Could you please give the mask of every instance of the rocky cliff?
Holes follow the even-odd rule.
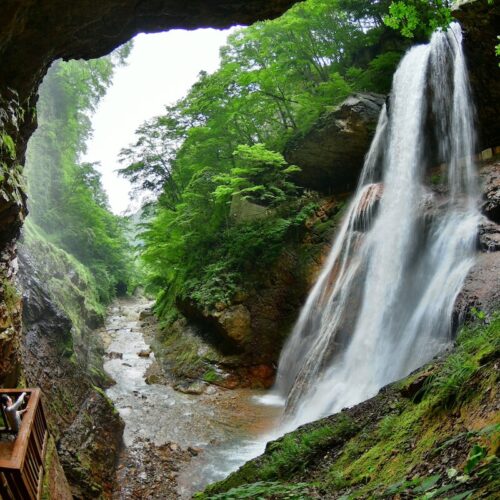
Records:
[[[201,379],[227,387],[246,386],[268,387],[273,384],[276,365],[282,345],[297,318],[299,312],[320,270],[330,247],[331,239],[340,218],[345,203],[342,197],[317,198],[316,209],[301,226],[286,237],[279,254],[270,266],[255,266],[245,276],[239,291],[226,303],[217,303],[212,307],[207,307],[190,297],[177,299],[177,306],[182,317],[166,323],[155,344],[157,355],[170,371],[182,378]]]
[[[36,386],[42,389],[51,434],[56,446],[48,456],[48,475],[46,488],[50,491],[64,491],[64,485],[67,477],[74,498],[96,498],[110,494],[113,486],[115,465],[121,445],[123,423],[111,403],[100,389],[94,385],[92,379],[87,370],[86,362],[75,354],[73,333],[74,325],[67,315],[56,305],[57,301],[46,285],[49,279],[43,272],[44,266],[36,256],[31,255],[25,247],[20,254],[21,270],[19,274],[19,280],[23,293],[23,334],[21,344],[23,375],[27,386]],[[58,473],[57,464],[60,460],[64,474]]]

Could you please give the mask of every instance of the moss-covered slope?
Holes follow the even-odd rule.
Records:
[[[102,321],[104,309],[97,301],[97,289],[89,271],[68,254],[55,246],[33,227],[29,228],[20,252],[21,269],[18,277],[23,293],[23,337],[21,342],[23,386],[36,386],[41,388],[51,436],[56,446],[51,448],[46,460],[45,490],[49,498],[100,498],[110,494],[114,480],[114,468],[121,445],[123,423],[110,401],[96,384],[102,386],[107,380],[102,369],[102,358],[99,354],[91,329]],[[67,482],[72,490],[69,494]]]
[[[450,354],[431,363],[405,379],[381,390],[377,396],[363,403],[332,416],[304,426],[276,441],[269,443],[263,455],[249,462],[223,481],[210,486],[198,497],[205,499],[268,498],[454,498],[493,498],[500,488],[500,461],[498,455],[500,432],[499,396],[500,316],[498,312],[488,321],[480,314],[475,323],[463,329],[458,338],[456,349]]]

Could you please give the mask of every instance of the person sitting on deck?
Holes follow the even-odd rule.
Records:
[[[0,402],[2,406],[9,426],[12,431],[18,432],[20,428],[21,424],[21,416],[27,409],[19,410],[24,401],[27,395],[24,391],[14,404],[13,401],[9,396],[4,394],[0,396]]]

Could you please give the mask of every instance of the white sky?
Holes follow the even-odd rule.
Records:
[[[129,196],[130,184],[114,172],[119,166],[118,157],[120,150],[134,141],[134,132],[145,120],[163,113],[165,105],[172,103],[185,95],[201,70],[212,72],[219,67],[219,49],[225,42],[230,30],[222,31],[210,29],[192,31],[175,30],[164,33],[135,36],[133,49],[129,57],[127,66],[116,69],[112,85],[100,103],[96,113],[92,118],[94,133],[92,138],[88,143],[88,151],[83,160],[93,162],[100,161],[103,186],[107,192],[112,210],[118,214],[124,212],[130,204]]]

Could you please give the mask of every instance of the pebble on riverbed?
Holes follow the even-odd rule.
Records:
[[[175,385],[174,388],[177,391],[185,394],[198,395],[204,394],[208,387],[208,385],[206,382],[198,381],[190,383],[180,383]]]

